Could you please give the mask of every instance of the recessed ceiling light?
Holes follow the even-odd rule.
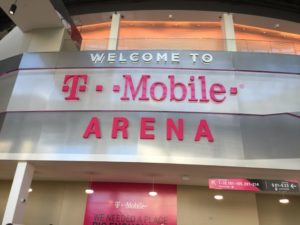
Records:
[[[147,194],[152,197],[158,196],[156,195],[159,194],[155,191],[154,186],[154,177],[152,177],[152,190]]]
[[[159,194],[155,191],[151,191],[147,194],[149,194],[149,196],[154,197],[158,195]]]
[[[215,194],[214,199],[219,200],[223,200],[224,199],[223,195],[216,195]]]
[[[181,177],[183,181],[189,181],[190,179],[191,178],[187,175],[184,175]]]
[[[85,192],[87,194],[93,194],[94,192],[94,190],[90,189],[86,189]]]
[[[289,199],[285,198],[281,198],[280,200],[279,198],[279,202],[282,204],[289,204]]]
[[[275,24],[274,27],[276,29],[280,27],[280,24]]]
[[[32,187],[31,189],[30,187],[28,190],[29,193],[33,191]]]

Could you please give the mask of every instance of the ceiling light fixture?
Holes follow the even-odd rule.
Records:
[[[93,194],[94,192],[94,190],[92,189],[86,189],[85,192],[87,194]]]
[[[158,195],[158,194],[154,189],[154,178],[153,176],[152,183],[152,189],[148,194],[149,196],[154,197]]]
[[[149,194],[149,196],[153,197],[157,196],[157,192],[153,191],[151,191],[147,194]]]
[[[184,175],[180,178],[184,181],[189,181],[190,179],[191,178],[187,175]]]
[[[279,198],[279,202],[282,204],[289,204],[289,199],[285,198],[281,198],[280,200]]]
[[[214,195],[214,199],[219,200],[223,200],[224,199],[223,195]]]
[[[92,183],[94,172],[92,171],[87,171],[86,173],[88,174],[89,178],[89,186],[86,190],[85,188],[85,193],[89,195],[94,193],[94,190],[90,187],[92,187]]]
[[[29,188],[28,191],[30,193],[34,190],[31,188]]]
[[[17,0],[15,0],[15,2],[11,5],[9,10],[9,14],[14,15],[17,9],[17,4],[16,6]]]

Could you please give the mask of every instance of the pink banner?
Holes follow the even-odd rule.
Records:
[[[253,191],[258,192],[260,191],[260,186],[262,185],[258,182],[249,180],[247,179],[242,178],[238,179],[209,179],[209,189],[231,190]]]
[[[155,185],[155,191],[159,194],[154,197],[149,196],[148,193],[152,188],[152,184],[139,184],[117,183],[92,183],[90,188],[94,190],[94,194],[88,195],[85,216],[84,225],[177,225],[177,190],[175,185]]]

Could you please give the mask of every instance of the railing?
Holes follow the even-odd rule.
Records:
[[[226,43],[232,45],[236,44],[237,52],[253,52],[274,53],[278,53],[296,55],[300,55],[300,42],[293,42],[287,41],[283,42],[279,41],[271,41],[249,40],[235,40],[213,39],[200,39],[186,38],[178,39],[180,38],[157,39],[148,39],[146,38],[142,39],[119,39],[117,50],[141,50],[162,49],[169,50],[167,49],[188,50],[205,50],[222,51],[226,51]],[[106,39],[88,40],[86,39],[82,41],[81,51],[96,50],[106,50],[110,39]]]
[[[268,41],[247,40],[236,40],[237,50],[237,51],[244,52],[254,52],[275,53],[288,54],[295,55],[300,55],[300,40],[298,43],[294,42]]]

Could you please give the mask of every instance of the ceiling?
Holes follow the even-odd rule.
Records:
[[[222,12],[214,12],[191,10],[140,10],[136,11],[119,11],[125,21],[204,21],[215,22],[219,21],[223,14]],[[243,14],[235,13],[234,18],[235,23],[250,26],[257,27],[279,31],[291,33],[300,34],[299,23],[278,19],[270,18],[259,16],[255,16]],[[96,24],[109,21],[111,16],[111,12],[105,12],[103,13],[92,13],[72,16],[74,23],[78,26]],[[172,15],[171,20],[168,16]]]
[[[189,10],[217,11],[222,12],[231,12],[251,15],[255,15],[291,21],[299,23],[300,21],[300,0],[223,0],[139,0],[51,0],[55,2],[63,2],[67,10],[72,16],[86,14],[104,12],[136,10]],[[57,18],[53,17],[53,9],[49,10],[50,6],[50,0],[35,0],[17,1],[19,16],[17,14],[10,18],[7,14],[8,8],[15,1],[11,0],[1,0],[0,8],[0,32],[10,29],[15,22],[23,31],[24,30],[49,26],[57,26],[58,22]],[[191,19],[193,19],[193,15],[190,15]],[[300,30],[299,28],[295,30]]]
[[[119,162],[115,163],[111,162],[54,162],[32,161],[31,164],[35,167],[34,180],[78,181],[128,182],[137,183],[151,183],[153,177],[156,183],[168,184],[191,185],[208,186],[208,178],[250,178],[284,180],[300,180],[300,172],[292,170],[259,169],[255,168],[226,167],[212,166],[169,164],[137,163],[129,163]],[[15,161],[1,161],[0,168],[0,180],[12,180],[17,163],[16,161]]]
[[[157,10],[161,9],[168,10],[172,9],[181,10],[196,10],[211,11],[230,12],[239,13],[269,17],[293,21],[296,22],[300,22],[300,0],[221,0],[150,0],[62,0],[71,15],[75,15],[100,12],[122,11],[133,10]]]

